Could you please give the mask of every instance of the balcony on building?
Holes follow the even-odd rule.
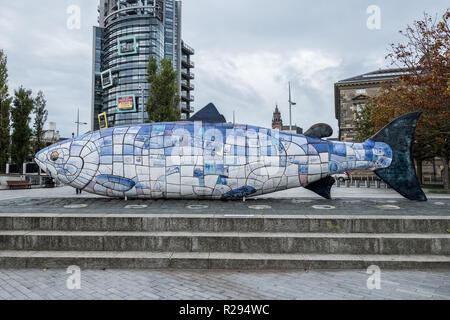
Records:
[[[194,62],[189,60],[185,58],[183,58],[182,61],[182,66],[185,68],[195,68],[195,64]]]
[[[186,93],[187,92],[182,92],[181,97],[182,101],[193,102],[194,102],[195,98],[194,96]]]
[[[183,112],[189,113],[193,113],[195,111],[194,107],[191,107],[188,103],[184,102],[181,103],[181,108]]]
[[[193,55],[195,54],[195,50],[184,42],[183,40],[182,43],[182,53],[185,54],[189,55]]]
[[[193,80],[195,78],[195,74],[189,71],[190,70],[183,69],[181,73],[183,78],[186,79]]]
[[[182,79],[181,85],[182,89],[188,91],[193,90],[195,89],[195,85],[190,83],[189,81],[183,80]]]

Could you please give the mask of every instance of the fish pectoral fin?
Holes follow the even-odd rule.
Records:
[[[130,179],[122,177],[111,175],[100,175],[95,178],[97,183],[98,183],[103,186],[117,191],[123,191],[123,192],[131,190],[136,184],[136,182]]]
[[[326,138],[332,136],[333,132],[333,130],[330,125],[322,123],[321,123],[313,125],[308,131],[306,131],[304,135],[313,138],[319,139]]]
[[[306,189],[310,190],[323,197],[330,200],[331,198],[331,189],[332,187],[335,183],[335,179],[331,177],[327,177],[322,179],[305,186]]]

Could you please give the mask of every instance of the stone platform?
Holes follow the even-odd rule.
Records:
[[[51,198],[52,189],[47,189],[47,197],[32,198],[23,197],[0,199],[0,213],[55,213],[64,214],[68,213],[109,214],[131,214],[135,213],[152,214],[184,214],[188,213],[203,214],[229,214],[250,215],[259,214],[268,215],[364,215],[429,216],[450,216],[450,198],[437,198],[431,199],[427,202],[415,202],[400,198],[338,198],[334,200],[326,200],[319,198],[272,198],[268,197],[247,199],[244,203],[242,200],[228,201],[222,201],[166,200],[134,200],[126,201],[119,199],[86,196],[77,198],[73,197],[63,197]]]
[[[77,265],[85,269],[103,268],[142,269],[236,269],[240,270],[279,269],[295,270],[314,269],[363,269],[374,264],[386,269],[450,269],[450,199],[434,199],[424,204],[400,199],[356,199],[348,198],[329,201],[314,198],[282,199],[253,199],[246,201],[126,201],[114,199],[85,197],[81,198],[17,198],[0,201],[0,268],[65,268],[70,265]]]

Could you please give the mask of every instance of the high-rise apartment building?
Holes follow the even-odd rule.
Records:
[[[181,40],[182,5],[181,1],[169,0],[100,0],[98,22],[100,26],[94,27],[93,38],[93,73],[92,96],[92,130],[99,129],[98,114],[106,113],[109,127],[143,122],[147,117],[145,107],[149,94],[149,84],[147,80],[147,65],[151,57],[155,57],[158,62],[162,59],[171,59],[174,68],[178,73],[179,93],[182,101],[179,106],[181,110],[183,119],[189,118],[192,108],[191,103],[193,99],[191,92],[194,88],[191,82],[194,77],[190,70],[194,67],[191,57],[194,53],[194,49],[186,50],[188,46]]]
[[[194,49],[189,46],[182,40],[181,53],[181,109],[186,110],[186,114],[195,112],[192,104],[194,101],[194,97],[192,94],[195,88],[192,82],[194,78],[194,74],[191,70],[196,66],[190,57],[195,53]]]

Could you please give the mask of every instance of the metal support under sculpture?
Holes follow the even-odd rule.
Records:
[[[312,137],[281,132],[247,125],[215,124],[192,122],[163,123],[135,125],[113,128],[86,134],[51,146],[36,154],[35,159],[39,166],[55,179],[84,191],[110,197],[155,199],[160,198],[191,199],[233,199],[270,193],[290,188],[305,187],[326,198],[330,198],[330,190],[335,180],[329,177],[334,174],[357,169],[371,169],[390,186],[408,199],[426,201],[426,197],[419,185],[411,155],[411,146],[415,129],[420,113],[411,113],[398,118],[373,137],[362,143],[348,143],[322,140],[330,134],[330,129],[323,125],[315,126],[309,131]]]

